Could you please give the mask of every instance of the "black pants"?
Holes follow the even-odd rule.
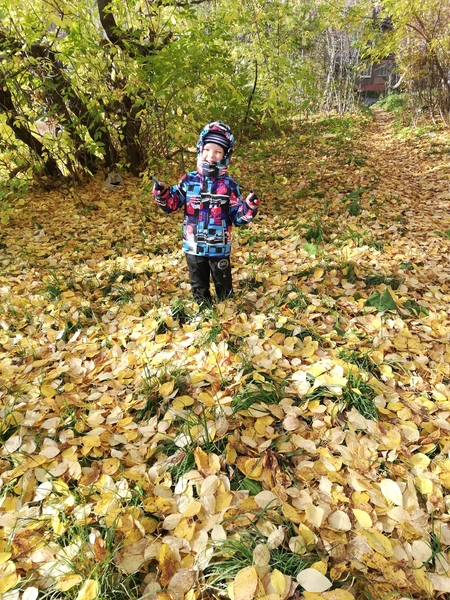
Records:
[[[199,303],[208,302],[212,301],[210,290],[210,276],[211,274],[218,300],[222,300],[233,294],[231,268],[229,257],[223,258],[213,258],[186,254],[186,258],[188,267],[191,286],[194,299]]]

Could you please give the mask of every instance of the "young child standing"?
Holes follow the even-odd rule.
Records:
[[[234,147],[234,138],[229,127],[220,121],[207,124],[201,132],[197,145],[197,170],[186,173],[177,185],[169,187],[160,182],[155,183],[153,193],[156,201],[165,213],[170,213],[184,206],[183,247],[186,257],[193,296],[199,304],[212,302],[210,290],[210,275],[212,278],[218,299],[222,300],[233,294],[230,258],[231,246],[231,230],[233,225],[239,226],[247,224],[255,217],[260,201],[255,193],[251,192],[244,201],[237,182],[227,175],[227,169]]]

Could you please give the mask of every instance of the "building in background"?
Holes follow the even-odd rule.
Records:
[[[389,56],[378,63],[368,65],[366,69],[362,71],[357,82],[357,89],[363,103],[369,105],[375,103],[381,96],[386,94],[391,89],[395,86],[399,79],[395,69],[396,65],[394,55]]]

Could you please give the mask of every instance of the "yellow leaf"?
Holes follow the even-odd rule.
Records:
[[[200,382],[205,380],[208,376],[206,373],[193,373],[190,375],[190,379],[192,383],[193,384],[200,383]]]
[[[168,341],[169,337],[167,333],[163,333],[165,334],[158,334],[155,338],[155,340],[156,344],[161,345],[159,344],[164,345]]]
[[[433,484],[430,478],[422,477],[415,477],[414,482],[418,489],[420,493],[425,495],[430,494],[433,490]],[[448,483],[448,489],[450,489],[450,478]],[[442,482],[441,483],[447,487],[447,485]],[[441,473],[440,477],[443,475]]]
[[[191,520],[190,522],[187,518],[182,518],[180,522],[177,526],[174,531],[174,536],[177,538],[183,538],[187,540],[191,540],[195,532],[196,527],[196,523]]]
[[[253,380],[263,382],[265,382],[265,379],[263,375],[256,371],[252,374],[252,376]]]
[[[371,568],[376,570],[381,571],[386,567],[388,563],[387,559],[382,556],[379,553],[375,552],[372,554],[367,553],[362,555],[361,560],[362,562]]]
[[[439,402],[444,402],[447,400],[446,396],[439,391],[435,389],[432,392],[432,394],[433,398]]]
[[[337,589],[324,592],[325,593],[304,592],[303,595],[304,600],[354,600],[355,597],[349,592],[346,590],[341,589]]]
[[[95,580],[89,579],[85,581],[85,582],[79,591],[76,600],[93,600],[97,597],[99,589],[98,582]]]
[[[262,462],[260,458],[247,458],[243,456],[239,456],[236,461],[237,467],[243,472],[245,476],[253,480],[262,481],[263,466]]]
[[[169,396],[173,392],[175,383],[174,380],[162,384],[159,388],[159,393],[162,398],[165,398]]]
[[[324,269],[322,268],[318,268],[314,271],[313,278],[316,280],[318,280],[322,278],[324,273]]]
[[[391,366],[386,364],[382,364],[378,367],[379,369],[381,374],[385,377],[391,380],[394,376],[394,374]]]
[[[409,461],[411,465],[419,469],[426,469],[430,463],[432,461],[431,460],[428,456],[424,454],[419,452],[420,453],[415,454],[411,457]]]
[[[164,588],[168,585],[171,579],[178,569],[178,564],[175,558],[171,549],[168,545],[163,543],[161,546],[158,557],[159,566],[161,574],[160,577],[161,584]]]
[[[87,449],[88,450],[93,448],[94,447],[100,447],[101,445],[100,435],[87,435],[82,438],[82,443],[85,450]]]
[[[333,566],[330,570],[330,578],[335,581],[343,579],[345,574],[349,572],[350,568],[348,564],[344,563],[341,562]]]
[[[0,594],[3,594],[14,587],[18,582],[19,578],[16,572],[16,567],[12,561],[8,561],[0,565]]]
[[[327,565],[324,561],[317,561],[311,565],[311,568],[313,568],[317,570],[324,575],[326,574],[328,566]]]
[[[425,567],[421,568],[412,569],[412,571],[416,585],[418,586],[421,591],[424,591],[430,598],[433,594],[433,585],[427,576],[426,572]]]
[[[313,364],[308,370],[308,372],[312,375],[316,377],[320,375],[326,371],[326,367],[321,363],[320,362]],[[306,337],[305,340],[307,339]]]
[[[118,458],[106,458],[102,463],[102,473],[106,475],[114,475],[120,468],[121,464]]]
[[[258,576],[255,567],[245,567],[238,572],[232,587],[234,600],[251,600],[254,598],[258,585]]]
[[[80,574],[69,574],[59,578],[55,586],[56,589],[63,592],[67,591],[81,582],[83,578]]]
[[[234,498],[233,494],[230,492],[226,492],[228,493],[223,493],[219,494],[216,498],[216,509],[217,513],[221,512],[221,511],[230,506]]]
[[[180,396],[175,398],[172,403],[173,408],[176,410],[181,410],[187,406],[192,406],[195,402],[194,398],[190,397],[191,396],[183,395],[185,396]]]
[[[233,446],[232,445],[228,443],[226,447],[225,454],[225,460],[227,465],[233,465],[235,462],[237,457],[237,453]]]
[[[371,528],[373,524],[371,516],[365,511],[358,509],[352,509],[354,515],[359,525],[363,528],[369,529]]]
[[[400,432],[395,428],[391,428],[387,433],[387,434],[382,436],[382,444],[379,445],[378,450],[390,450],[398,448],[401,444],[402,441]]]
[[[314,534],[306,525],[302,524],[301,523],[298,527],[298,537],[302,539],[303,539],[304,544],[302,545],[306,546],[309,546],[314,544],[315,542],[315,538]]]
[[[324,373],[316,378],[313,385],[313,389],[321,386],[325,386],[333,392],[339,394],[342,392],[342,388],[346,386],[347,382],[347,378],[344,377],[337,374]]]
[[[44,383],[41,387],[41,393],[44,397],[51,398],[55,396],[56,394],[56,390],[48,383]]]
[[[10,559],[12,555],[11,552],[0,552],[0,565],[4,564],[4,563]]]
[[[372,529],[361,532],[366,538],[369,544],[375,551],[379,553],[386,558],[389,558],[393,556],[393,548],[391,543],[389,539],[378,531]]]
[[[278,594],[283,595],[285,590],[286,584],[286,580],[284,574],[275,568],[272,574],[270,580],[275,592]]]
[[[206,452],[202,449],[198,447],[194,449],[194,456],[196,465],[198,469],[202,470],[207,469],[209,465],[208,456]]]
[[[215,405],[215,401],[210,394],[206,392],[203,392],[199,394],[198,398],[202,404],[206,407],[210,407]]]
[[[313,356],[318,348],[318,342],[314,340],[314,341],[310,338],[305,338],[305,343],[304,347],[301,352],[301,356],[306,357],[304,358],[309,358]]]
[[[58,514],[57,514],[52,517],[51,523],[52,527],[52,528],[55,534],[58,535],[62,535],[66,530],[66,528],[64,524],[60,521]]]
[[[383,575],[386,581],[393,584],[397,587],[404,588],[408,587],[409,583],[405,573],[401,568],[396,565],[388,564],[383,570]]]
[[[283,503],[282,508],[283,515],[285,516],[287,520],[292,522],[293,523],[300,524],[302,521],[300,514],[295,508],[287,503]]]
[[[202,503],[198,500],[192,499],[187,505],[185,509],[182,514],[183,518],[187,519],[192,517],[198,515],[203,507]]]

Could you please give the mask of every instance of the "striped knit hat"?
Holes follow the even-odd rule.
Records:
[[[204,145],[209,142],[219,144],[224,150],[225,155],[224,159],[230,160],[234,146],[234,138],[228,125],[227,125],[221,121],[216,121],[210,123],[204,127],[200,134],[197,144],[197,153],[201,154]]]
[[[206,176],[213,177],[217,177],[225,175],[234,149],[234,138],[228,125],[220,121],[216,121],[210,123],[204,127],[200,134],[197,144],[197,166],[198,172]],[[210,164],[202,159],[202,153],[204,146],[208,142],[217,144],[224,149],[224,156],[219,163]]]
[[[218,145],[223,149],[225,154],[227,153],[230,147],[230,140],[219,130],[210,130],[203,139],[203,145],[210,143],[214,143]]]

